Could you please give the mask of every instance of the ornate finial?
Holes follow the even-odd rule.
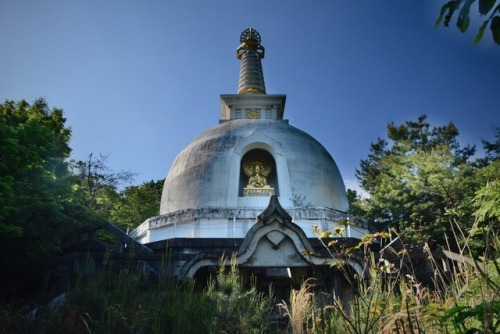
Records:
[[[260,44],[261,40],[260,34],[257,31],[250,27],[241,33],[240,38],[241,43],[237,50],[237,58],[241,60],[240,69],[240,73],[238,89],[238,94],[266,94],[261,60],[264,58],[265,48]]]

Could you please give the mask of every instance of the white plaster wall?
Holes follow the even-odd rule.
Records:
[[[206,219],[206,218],[187,222],[175,223],[148,230],[149,231],[137,240],[143,244],[158,241],[175,238],[244,238],[250,229],[255,223],[255,219]],[[331,230],[335,228],[344,228],[345,226],[333,221],[326,221],[318,219],[319,220],[294,220],[293,222],[300,227],[308,238],[316,238],[319,236],[313,232],[312,225],[324,226],[323,230]],[[364,235],[368,233],[367,229],[360,227],[351,227],[349,231],[346,231],[344,237],[351,237],[360,239]]]
[[[238,197],[239,178],[241,157],[251,149],[259,148],[267,150],[275,159],[279,186],[280,202],[284,207],[294,207],[294,199],[302,198],[304,203],[316,207],[327,207],[346,212],[348,205],[344,184],[339,171],[333,159],[320,143],[304,132],[279,120],[233,120],[219,125],[205,132],[193,140],[176,158],[167,176],[163,190],[160,215],[181,210],[206,206],[223,207],[253,207],[263,209],[268,205],[268,197],[248,198]]]

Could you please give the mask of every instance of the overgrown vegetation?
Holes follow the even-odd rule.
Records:
[[[50,109],[45,100],[39,99],[30,104],[23,100],[18,102],[6,101],[0,105],[0,261],[2,268],[0,278],[0,298],[21,293],[31,293],[40,288],[40,282],[55,260],[79,236],[76,232],[82,226],[109,220],[124,229],[133,228],[148,218],[158,214],[163,181],[147,182],[142,185],[119,188],[133,179],[133,173],[125,171],[114,172],[107,167],[105,154],[95,158],[91,153],[86,161],[74,161],[70,159],[71,149],[69,145],[71,130],[65,124],[66,120],[61,109]]]
[[[315,302],[315,296],[312,292],[312,284],[305,282],[299,291],[292,291],[290,304],[285,304],[284,308],[290,317],[289,332],[294,333],[472,333],[498,333],[500,328],[500,239],[497,234],[491,233],[490,237],[494,239],[490,258],[484,262],[484,266],[478,262],[474,265],[459,263],[449,274],[439,271],[440,264],[433,260],[429,249],[426,250],[436,270],[434,278],[443,289],[433,290],[425,286],[412,275],[402,275],[403,271],[382,260],[385,252],[392,252],[391,248],[387,248],[381,254],[380,260],[376,261],[373,253],[366,253],[370,258],[369,264],[366,268],[370,273],[370,281],[357,278],[358,292],[345,309],[340,299],[327,295],[332,302],[326,306],[318,306]],[[403,251],[399,256],[406,256]]]
[[[289,331],[293,333],[484,333],[500,333],[500,237],[497,226],[500,219],[500,192],[497,168],[494,173],[495,177],[483,187],[477,190],[472,204],[476,209],[473,213],[474,220],[470,231],[463,231],[455,221],[449,221],[456,226],[450,226],[458,251],[455,257],[445,265],[434,258],[432,251],[426,243],[421,250],[425,255],[433,273],[431,285],[422,284],[413,268],[409,250],[405,247],[399,250],[392,247],[393,241],[376,253],[372,252],[368,246],[377,239],[390,237],[388,232],[378,232],[364,237],[356,247],[334,249],[330,254],[340,260],[334,263],[343,270],[344,275],[355,281],[357,292],[352,300],[347,304],[336,296],[326,295],[330,302],[325,307],[316,302],[312,282],[305,282],[299,291],[292,291],[289,304],[285,303],[283,307],[290,318]],[[366,265],[362,274],[353,276],[348,269],[347,259],[357,250],[363,250]],[[339,228],[329,231],[322,231],[315,227],[320,240],[330,240],[323,246],[329,249],[336,247],[338,239],[344,237],[345,229]],[[468,242],[474,233],[480,233],[484,241],[484,250],[481,256],[472,251]],[[367,271],[370,279],[362,279]],[[490,166],[494,166],[499,160],[495,160]],[[388,257],[398,261],[389,262]],[[409,263],[409,267],[404,268],[404,263]]]
[[[75,286],[60,303],[49,307],[38,307],[36,311],[14,310],[11,306],[0,307],[0,333],[264,333],[271,329],[267,317],[272,309],[272,300],[252,287],[248,290],[244,289],[235,263],[229,268],[225,267],[225,258],[222,257],[218,275],[212,279],[208,289],[201,292],[194,290],[194,282],[190,281],[181,282],[163,275],[154,276],[129,268],[118,270],[108,263],[98,264],[89,261],[84,267],[79,276]]]
[[[75,288],[68,292],[65,300],[58,305],[38,308],[36,315],[8,306],[2,307],[0,322],[3,333],[218,333],[499,333],[500,326],[500,237],[493,231],[489,231],[488,236],[492,241],[488,258],[483,258],[484,262],[468,263],[458,263],[448,274],[437,269],[441,265],[433,259],[429,248],[425,250],[436,269],[434,279],[441,286],[441,290],[433,290],[421,284],[416,278],[384,260],[384,255],[395,251],[390,247],[386,247],[377,259],[365,246],[369,238],[359,244],[358,248],[367,250],[365,254],[369,259],[365,268],[371,277],[368,281],[355,276],[358,294],[347,304],[335,296],[315,291],[315,281],[306,280],[299,290],[292,290],[289,301],[278,305],[288,319],[288,327],[282,330],[275,324],[269,322],[269,317],[274,311],[272,299],[253,288],[244,289],[234,260],[230,268],[225,267],[225,258],[221,259],[218,275],[210,283],[208,289],[201,292],[194,290],[192,282],[179,282],[161,276],[157,279],[137,271],[121,270],[105,265],[99,270],[89,263],[79,276]],[[396,255],[401,258],[408,257],[404,251]]]
[[[432,129],[423,115],[415,122],[388,126],[389,143],[382,138],[372,145],[369,157],[362,162],[357,178],[371,197],[362,199],[353,190],[348,193],[352,212],[379,225],[380,230],[363,238],[357,247],[336,249],[337,240],[344,238],[345,230],[317,231],[338,267],[353,285],[356,292],[349,302],[322,290],[315,280],[308,280],[277,307],[287,318],[287,328],[270,321],[278,312],[270,291],[263,294],[254,287],[243,287],[234,259],[221,259],[218,273],[203,292],[195,290],[193,282],[170,279],[160,273],[153,275],[133,267],[112,265],[106,260],[101,263],[87,262],[63,298],[48,305],[27,304],[18,299],[38,289],[44,273],[71,242],[78,227],[104,219],[112,220],[125,230],[158,213],[162,181],[118,189],[133,175],[106,169],[106,156],[91,156],[84,162],[69,161],[69,131],[60,109],[49,109],[45,101],[37,100],[32,104],[8,101],[0,105],[0,256],[2,262],[0,321],[0,333],[293,333],[496,333],[500,332],[500,140],[500,129],[495,129],[496,142],[483,141],[485,156],[473,159],[474,147],[461,147],[457,141],[458,131],[453,123]],[[374,254],[368,245],[387,237],[396,238],[404,247],[409,241],[418,240],[432,270],[432,285],[424,284],[412,269],[409,248],[396,248],[390,243]],[[347,260],[355,253],[364,257],[364,272],[353,275]],[[445,266],[434,256],[438,250],[454,251],[454,260]]]
[[[215,302],[216,310],[211,314],[216,325],[212,333],[262,333],[271,330],[271,325],[267,320],[273,309],[272,294],[272,290],[266,295],[256,289],[254,281],[249,289],[245,289],[241,280],[236,264],[235,256],[232,258],[230,269],[225,267],[226,257],[221,257],[217,278],[210,281],[206,294],[211,301]]]

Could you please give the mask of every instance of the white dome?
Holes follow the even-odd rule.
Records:
[[[265,208],[269,202],[269,197],[243,197],[241,193],[242,181],[241,161],[245,154],[253,150],[267,151],[274,160],[276,193],[284,208],[312,207],[324,207],[342,211],[348,211],[348,203],[344,184],[339,171],[332,157],[322,145],[311,136],[281,120],[256,120],[242,119],[228,121],[206,131],[193,140],[176,158],[166,178],[162,195],[160,214],[162,215],[182,210],[206,207],[223,208]]]

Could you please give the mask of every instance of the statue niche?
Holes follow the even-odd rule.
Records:
[[[245,161],[243,165],[243,169],[245,173],[248,177],[248,182],[244,190],[244,196],[270,196],[274,195],[274,188],[268,185],[266,177],[271,173],[272,168],[270,164],[266,164],[263,160],[254,159],[254,160]]]

